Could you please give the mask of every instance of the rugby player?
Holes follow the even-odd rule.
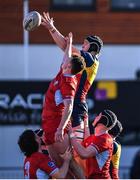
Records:
[[[65,50],[64,58],[59,72],[55,78],[54,78],[50,84],[45,96],[45,99],[43,107],[42,118],[42,127],[44,131],[45,138],[45,142],[48,148],[49,153],[53,159],[57,162],[57,166],[62,164],[61,159],[59,155],[61,152],[61,154],[65,152],[69,145],[69,139],[67,134],[65,128],[70,120],[73,108],[73,103],[76,90],[77,86],[77,79],[75,75],[84,69],[84,61],[82,57],[78,55],[72,55],[72,33],[69,33],[69,35],[67,38],[67,46]],[[81,178],[83,177],[82,175]]]
[[[78,142],[73,132],[72,128],[69,128],[69,134],[71,142],[74,148],[81,157],[81,158],[86,159],[86,177],[90,179],[110,179],[111,177],[109,172],[110,164],[111,159],[113,150],[113,138],[109,135],[108,131],[115,125],[117,121],[117,117],[116,116],[112,111],[108,110],[104,110],[97,116],[93,122],[93,125],[95,129],[95,131],[93,135],[91,135],[84,140],[82,144]]]
[[[112,136],[113,140],[113,152],[111,160],[110,169],[110,174],[112,179],[119,179],[119,167],[121,152],[121,145],[117,140],[116,138],[119,136],[123,129],[121,122],[117,120],[117,121],[114,127],[111,130],[110,129],[108,133]]]
[[[50,156],[42,153],[40,147],[41,147],[41,143],[40,138],[36,135],[34,131],[30,130],[26,130],[19,136],[18,143],[20,149],[24,154],[26,157],[24,161],[24,178],[27,179],[50,179],[51,177],[54,178],[61,179],[65,178],[69,168],[69,164],[72,157],[71,153],[68,149],[62,156],[64,160],[62,167],[58,168],[52,159],[50,159]]]

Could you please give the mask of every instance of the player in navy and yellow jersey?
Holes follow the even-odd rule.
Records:
[[[78,83],[77,89],[74,101],[74,106],[72,116],[72,127],[76,128],[77,129],[81,123],[82,126],[83,120],[83,119],[89,117],[87,116],[88,112],[88,109],[86,101],[86,97],[89,90],[96,76],[98,70],[99,64],[99,62],[96,56],[97,55],[93,55],[89,52],[86,52],[82,50],[83,51],[80,51],[81,54],[84,59],[86,64],[85,68],[82,72],[82,73],[77,75]],[[94,36],[95,37],[91,36],[87,37],[84,43],[88,43],[94,39],[98,39],[98,37]],[[79,133],[79,138],[82,137]],[[91,46],[93,45],[94,47],[93,43]],[[96,46],[95,47],[96,49]],[[77,131],[78,133],[78,130]]]
[[[77,76],[78,80],[78,86],[74,101],[74,106],[72,116],[72,125],[75,131],[76,135],[79,139],[83,139],[84,125],[83,120],[88,117],[88,107],[86,101],[86,96],[88,92],[88,91],[92,84],[96,76],[99,64],[99,62],[98,58],[101,48],[103,44],[102,40],[97,36],[89,35],[91,36],[89,36],[85,38],[82,46],[82,50],[80,51],[75,47],[73,45],[72,49],[72,53],[76,53],[79,54],[84,57],[85,61],[86,67],[81,74]],[[52,37],[58,46],[64,51],[66,47],[66,38],[58,31],[54,25],[53,20],[53,18],[50,18],[49,13],[43,13],[42,20],[42,25],[46,27],[49,31]]]
[[[121,153],[121,145],[116,139],[122,131],[123,130],[122,125],[120,122],[120,121],[117,120],[117,122],[114,127],[110,130],[109,131],[108,133],[111,135],[114,140],[113,143],[113,152],[111,160],[110,169],[110,174],[112,179],[119,179],[119,165]]]

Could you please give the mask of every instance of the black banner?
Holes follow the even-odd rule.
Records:
[[[91,101],[92,99],[94,103],[94,107],[89,109],[89,119],[92,123],[93,117],[91,116],[97,113],[97,114],[104,109],[109,109],[113,111],[121,122],[123,126],[123,131],[118,139],[124,145],[140,145],[140,81],[116,81],[118,82],[112,81],[100,81],[94,83],[90,90],[88,97]],[[92,124],[90,127],[92,132],[93,131]]]
[[[4,81],[0,82],[0,124],[3,125],[8,125],[33,124],[40,124],[41,120],[42,105],[43,103],[45,93],[49,85],[49,82],[37,81],[39,82],[29,81]]]
[[[118,118],[122,123],[125,128],[125,132],[132,132],[132,136],[136,136],[133,134],[140,131],[140,99],[139,95],[140,89],[140,82],[138,81],[96,81],[93,85],[90,90],[87,98],[89,110],[89,121],[92,122],[95,116],[99,113],[104,109],[109,109],[115,112]],[[41,119],[42,107],[45,93],[48,87],[50,82],[46,81],[1,81],[0,84],[0,125],[25,125],[41,124]]]
[[[41,114],[43,101],[45,93],[48,87],[50,82],[46,81],[1,81],[0,84],[0,124],[39,124],[41,119]],[[139,96],[140,89],[140,85],[139,81],[116,81],[118,82],[112,81],[99,81],[94,83],[90,90],[88,95],[89,115],[89,119],[92,120],[96,114],[105,109],[110,109],[115,112],[120,120],[128,127],[140,127],[140,94]]]

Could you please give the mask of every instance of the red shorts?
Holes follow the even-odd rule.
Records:
[[[44,134],[45,138],[44,138],[46,145],[49,145],[54,143],[55,141],[55,135],[56,129],[55,131],[49,132],[44,132]]]

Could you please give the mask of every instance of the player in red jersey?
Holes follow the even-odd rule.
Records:
[[[112,179],[119,179],[119,167],[121,152],[121,145],[117,140],[116,138],[119,136],[123,129],[121,122],[117,120],[117,122],[114,127],[111,130],[110,129],[108,133],[112,136],[113,140],[113,152],[111,160],[110,169],[111,180]]]
[[[74,55],[71,55],[72,37],[72,33],[69,33],[69,36],[67,42],[67,47],[65,53],[63,62],[61,66],[61,69],[57,76],[54,78],[50,84],[45,96],[45,100],[43,108],[42,117],[42,126],[44,130],[47,144],[53,144],[56,140],[56,142],[60,142],[63,141],[64,130],[70,118],[72,112],[73,106],[73,102],[75,94],[77,84],[77,80],[75,76],[75,74],[79,73],[80,71],[84,69],[84,62],[82,57]]]
[[[52,177],[53,178],[65,178],[66,175],[69,167],[69,163],[71,159],[71,153],[68,149],[63,155],[64,162],[63,165],[59,168],[58,168],[48,155],[42,153],[40,149],[41,145],[41,142],[37,135],[31,130],[25,130],[20,136],[18,142],[19,147],[26,157],[24,161],[24,178],[29,179],[48,179]]]
[[[93,123],[94,129],[95,127],[95,131],[94,135],[89,135],[84,141],[82,146],[77,140],[76,141],[75,135],[72,131],[72,128],[70,128],[70,133],[69,131],[71,142],[71,143],[74,147],[74,148],[77,152],[82,158],[86,159],[86,174],[87,178],[94,179],[109,179],[111,178],[109,172],[110,163],[112,155],[113,147],[113,140],[111,136],[109,135],[108,130],[112,128],[115,124],[117,120],[117,118],[115,114],[111,111],[109,110],[105,110],[99,114],[95,119]]]
[[[45,137],[45,141],[48,147],[49,152],[52,158],[56,161],[58,165],[61,165],[61,158],[59,157],[59,153],[63,154],[69,145],[69,141],[68,136],[66,133],[65,128],[70,120],[73,108],[73,103],[77,85],[77,80],[75,74],[79,73],[80,71],[84,69],[84,61],[82,57],[76,55],[72,55],[72,33],[69,33],[69,35],[67,38],[67,45],[62,65],[61,64],[61,69],[57,76],[54,78],[50,84],[45,96],[45,99],[43,107],[42,118],[42,127],[44,131]]]

